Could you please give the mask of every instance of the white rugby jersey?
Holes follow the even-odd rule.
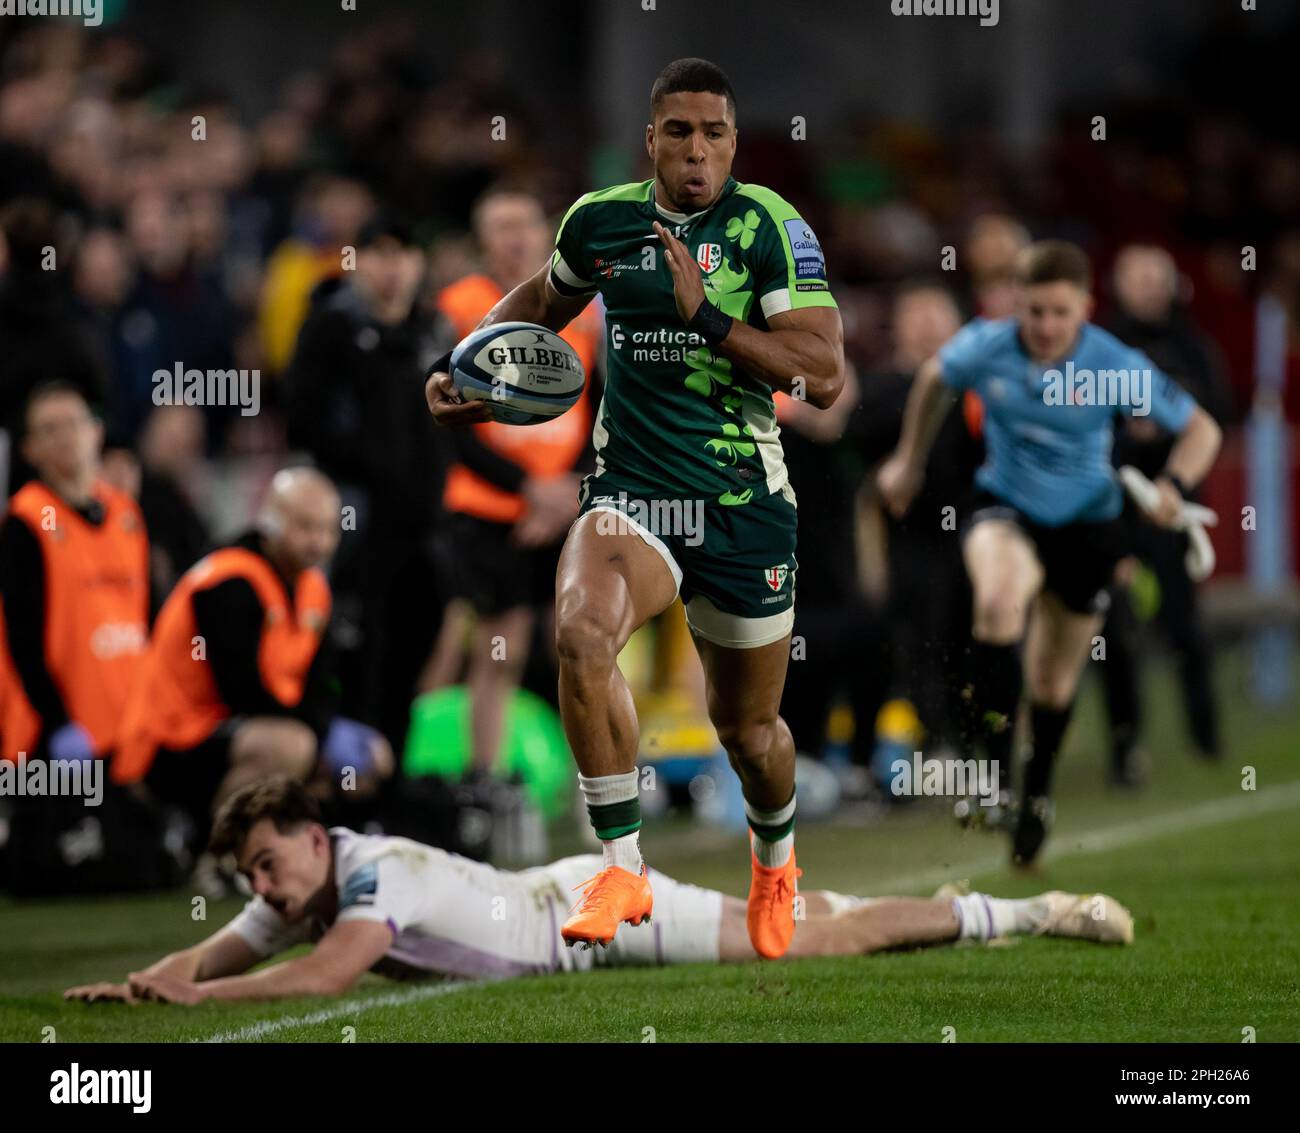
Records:
[[[405,838],[358,834],[343,826],[330,829],[339,902],[338,921],[369,920],[387,924],[394,934],[390,949],[374,970],[393,977],[418,972],[470,978],[500,978],[573,969],[575,954],[562,945],[558,929],[578,895],[567,892],[575,870],[556,867],[584,864],[600,869],[600,858],[573,859],[520,872],[506,872]],[[229,925],[262,958],[321,937],[330,926],[317,918],[291,925],[261,897],[254,897]]]

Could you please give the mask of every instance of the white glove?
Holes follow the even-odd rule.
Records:
[[[1215,568],[1216,557],[1205,528],[1217,526],[1218,516],[1213,510],[1198,504],[1185,501],[1172,529],[1186,532],[1189,539],[1189,547],[1185,560],[1185,569],[1192,580],[1198,582],[1208,578]],[[1124,466],[1117,470],[1120,481],[1143,513],[1151,514],[1159,504],[1159,491],[1153,482],[1133,466]]]

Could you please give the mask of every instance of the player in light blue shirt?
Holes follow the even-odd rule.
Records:
[[[1155,480],[1160,502],[1147,518],[1168,527],[1179,517],[1183,495],[1205,477],[1222,439],[1214,420],[1145,356],[1088,322],[1092,309],[1090,265],[1082,249],[1062,241],[1043,241],[1024,250],[1017,265],[1018,307],[1014,319],[970,322],[919,369],[908,400],[899,447],[879,471],[879,488],[886,504],[896,516],[905,513],[919,488],[928,449],[957,391],[974,390],[983,405],[987,459],[976,474],[976,496],[962,532],[963,555],[974,592],[970,692],[989,757],[997,766],[1003,791],[1009,793],[1012,733],[1027,673],[1032,748],[1013,836],[1013,861],[1027,865],[1038,854],[1051,820],[1050,777],[1093,639],[1098,632],[1115,564],[1127,553],[1122,492],[1110,460],[1117,416],[1147,417],[1178,436],[1163,474]]]
[[[986,461],[976,474],[976,484],[1045,528],[1114,519],[1122,510],[1122,493],[1110,462],[1115,416],[1145,416],[1174,434],[1184,431],[1197,405],[1190,396],[1163,373],[1140,351],[1127,346],[1103,329],[1085,322],[1065,363],[1046,364],[1033,360],[1022,345],[1019,320],[1010,318],[996,321],[976,319],[966,325],[938,351],[944,385],[956,390],[973,389],[983,402]]]

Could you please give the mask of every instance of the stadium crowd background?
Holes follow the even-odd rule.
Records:
[[[459,54],[424,33],[433,15],[338,20],[284,65],[264,41],[249,47],[261,70],[279,77],[256,91],[211,80],[241,31],[232,25],[205,50],[200,30],[145,5],[109,5],[105,28],[42,19],[0,20],[0,421],[8,436],[8,496],[30,475],[15,450],[27,394],[50,377],[79,385],[107,424],[106,474],[140,498],[153,546],[154,607],[188,565],[250,524],[272,474],[288,462],[311,460],[335,477],[362,519],[333,566],[344,709],[380,727],[400,753],[408,709],[453,590],[455,543],[438,502],[454,449],[424,416],[420,368],[455,340],[436,304],[440,291],[480,266],[470,223],[475,202],[495,185],[533,194],[553,220],[583,191],[650,175],[635,133],[613,147],[591,111],[576,119],[573,80],[558,79],[554,103],[538,95],[538,62],[512,69],[511,47]],[[917,536],[891,571],[884,522],[870,500],[869,471],[890,440],[873,435],[901,411],[901,398],[873,380],[915,366],[901,319],[908,295],[941,289],[912,332],[922,343],[950,318],[1007,314],[1011,257],[1032,236],[1074,239],[1092,256],[1100,323],[1128,327],[1158,359],[1163,347],[1200,359],[1198,396],[1228,429],[1226,446],[1204,498],[1232,518],[1244,502],[1242,424],[1256,401],[1256,316],[1261,295],[1274,297],[1289,328],[1282,411],[1291,431],[1300,419],[1300,145],[1282,88],[1294,22],[1245,40],[1214,25],[1207,6],[1183,6],[1183,32],[1153,52],[1118,6],[1099,6],[1131,30],[1113,72],[1050,102],[1038,130],[1011,130],[1005,115],[879,113],[867,99],[841,101],[826,122],[813,95],[791,97],[788,117],[811,116],[806,141],[777,114],[750,125],[746,99],[759,77],[743,62],[744,36],[713,51],[678,30],[661,59],[652,51],[617,78],[624,107],[673,54],[708,54],[730,71],[740,97],[737,177],[777,187],[812,223],[826,252],[859,392],[824,424],[786,407],[792,477],[801,496],[800,611],[811,665],[793,666],[787,703],[803,749],[815,752],[836,694],[857,711],[855,759],[865,763],[875,742],[876,709],[892,695],[943,698],[951,685],[919,670],[944,663],[934,637],[907,645],[908,626],[890,625],[890,580],[908,579],[922,602],[945,591],[955,560]],[[300,329],[342,268],[342,253],[379,226],[419,246],[423,262],[397,370],[350,389],[310,387],[310,372],[291,379]],[[155,406],[153,374],[176,367],[259,371],[260,410]],[[1177,267],[1171,312],[1149,317],[1120,303],[1111,274],[1120,251],[1133,243],[1165,249]],[[573,64],[615,34],[590,5],[574,6]],[[1271,74],[1278,99],[1233,103],[1231,73]],[[1237,523],[1217,531],[1221,579],[1241,575],[1245,558]],[[540,647],[524,683],[553,699],[555,681]],[[1211,103],[1195,78],[1206,66],[1228,71]],[[959,636],[960,608],[938,617],[938,638]],[[779,72],[754,97],[771,108]],[[874,82],[866,71],[836,80],[841,88]],[[942,705],[922,713],[941,734]],[[1107,118],[1107,139],[1093,137],[1095,115]],[[954,271],[940,271],[946,247],[956,249]],[[1256,249],[1254,270],[1243,270],[1243,248]],[[865,635],[843,632],[848,610]],[[275,39],[276,16],[255,34]],[[936,39],[959,33],[932,20]],[[41,261],[55,247],[57,271]]]

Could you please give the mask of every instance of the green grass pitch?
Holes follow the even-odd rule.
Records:
[[[233,914],[237,901],[209,907],[205,925],[190,920],[190,894],[0,905],[0,1041],[39,1042],[51,1026],[59,1042],[229,1040],[289,1041],[822,1041],[1190,1041],[1240,1043],[1248,1026],[1260,1042],[1300,1040],[1300,708],[1270,717],[1250,707],[1232,675],[1222,682],[1230,752],[1221,765],[1208,767],[1187,753],[1172,687],[1153,673],[1147,735],[1154,776],[1144,795],[1114,795],[1102,786],[1105,755],[1097,690],[1088,687],[1058,772],[1059,811],[1049,859],[1037,877],[1015,876],[1004,866],[1005,843],[991,835],[959,832],[940,807],[911,807],[872,825],[850,816],[798,830],[803,886],[863,893],[927,893],[946,878],[965,878],[994,894],[1018,896],[1050,888],[1110,892],[1134,910],[1138,939],[1127,949],[1031,938],[1003,947],[942,948],[861,958],[593,973],[466,987],[390,983],[369,975],[344,1000],[180,1007],[66,1004],[58,994],[70,984],[115,978],[195,939]],[[684,879],[743,894],[749,866],[741,838],[672,823],[648,827],[642,842],[655,866]],[[1255,768],[1256,791],[1241,789],[1244,766]]]

